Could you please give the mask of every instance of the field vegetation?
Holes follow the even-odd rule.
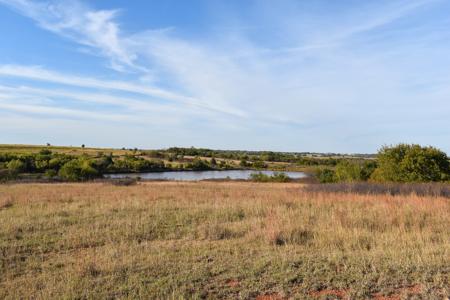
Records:
[[[446,153],[434,147],[424,147],[417,145],[400,144],[396,146],[389,146],[382,147],[378,153],[376,160],[355,161],[349,160],[343,160],[336,164],[335,168],[321,168],[317,169],[316,176],[322,183],[373,181],[374,182],[448,182],[450,179],[450,161]]]
[[[443,299],[450,295],[450,200],[440,194],[417,194],[413,189],[399,193],[360,193],[350,190],[335,192],[308,189],[296,183],[210,182],[185,183],[177,182],[134,182],[129,184],[113,185],[106,183],[0,184],[0,299],[105,299],[113,298],[178,299],[182,298],[301,299]]]
[[[22,146],[6,145],[0,146],[0,181],[22,178],[45,178],[49,180],[82,181],[101,177],[105,174],[112,173],[153,172],[176,170],[216,170],[241,169],[287,171],[302,171],[311,174],[321,183],[373,181],[378,182],[423,182],[438,181],[445,182],[450,180],[450,166],[449,159],[445,153],[433,147],[423,147],[417,145],[400,144],[396,146],[386,146],[381,148],[377,156],[368,155],[338,156],[334,154],[322,155],[303,153],[231,151],[190,148],[170,148],[165,150],[113,149],[96,149],[83,147],[79,148],[44,146]],[[252,179],[256,181],[287,181],[287,178],[269,178],[256,173]]]

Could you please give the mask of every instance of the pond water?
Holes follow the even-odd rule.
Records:
[[[214,179],[224,179],[228,178],[233,179],[249,179],[250,174],[260,172],[267,175],[272,175],[277,172],[271,171],[240,170],[229,170],[217,171],[181,171],[159,172],[137,173],[131,173],[109,174],[105,175],[106,178],[113,178],[113,179],[130,177],[131,178],[139,177],[143,179],[164,180],[162,179],[169,180],[192,181]],[[292,179],[296,179],[300,178],[307,177],[306,173],[300,172],[283,172]]]

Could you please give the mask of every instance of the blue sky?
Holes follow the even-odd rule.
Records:
[[[403,142],[434,145],[450,153],[450,2],[443,0],[336,1],[332,0],[228,1],[201,0],[183,1],[124,1],[120,0],[76,1],[0,0],[0,143],[75,145],[152,148],[188,146],[228,149],[339,152],[374,152],[382,145]]]

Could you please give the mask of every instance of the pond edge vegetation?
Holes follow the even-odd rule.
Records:
[[[86,181],[102,178],[104,174],[173,171],[189,170],[193,171],[250,169],[256,171],[248,179],[257,182],[287,182],[292,181],[282,170],[297,167],[312,176],[301,181],[308,183],[320,182],[318,183],[395,182],[399,183],[418,182],[450,182],[450,163],[446,153],[434,147],[429,146],[425,147],[414,144],[399,144],[395,146],[383,146],[376,156],[370,155],[341,156],[334,154],[321,156],[297,153],[213,150],[190,148],[170,148],[166,150],[145,150],[131,149],[120,154],[111,152],[106,154],[101,151],[93,152],[83,151],[78,154],[54,151],[52,147],[43,147],[37,152],[27,152],[17,147],[9,149],[5,145],[0,154],[0,182],[17,181],[35,179],[50,181]],[[270,170],[277,171],[272,175],[266,175],[257,170]]]

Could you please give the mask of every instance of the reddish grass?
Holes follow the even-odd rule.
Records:
[[[348,295],[348,290],[330,289],[323,289],[325,290],[315,291],[310,293],[310,295],[314,297],[331,296],[335,296],[342,299]]]

